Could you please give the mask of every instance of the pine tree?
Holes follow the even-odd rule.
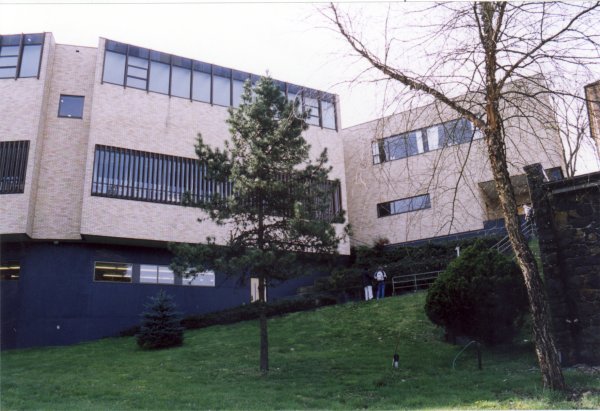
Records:
[[[209,176],[219,181],[231,181],[233,194],[227,197],[214,193],[209,201],[193,204],[207,212],[212,221],[232,227],[227,247],[216,246],[213,239],[208,239],[206,244],[182,244],[171,246],[176,258],[171,266],[179,275],[191,275],[210,269],[246,280],[251,276],[259,279],[259,303],[262,307],[260,318],[260,370],[265,374],[268,370],[268,338],[265,308],[267,287],[301,273],[306,255],[334,255],[340,239],[332,223],[343,223],[343,214],[331,212],[331,198],[339,182],[328,180],[327,154],[325,150],[314,162],[309,157],[310,147],[301,134],[308,128],[306,120],[309,113],[300,110],[298,98],[290,102],[270,77],[264,77],[254,87],[247,81],[239,108],[230,110],[229,124],[231,139],[226,142],[224,150],[214,149],[204,143],[200,134],[196,150],[199,160],[206,165]]]
[[[139,334],[136,335],[137,343],[141,348],[148,349],[154,349],[165,348],[182,345],[183,341],[183,328],[180,323],[180,316],[171,297],[161,290],[155,297],[150,297],[151,301],[146,306],[146,311],[142,313],[142,320]]]

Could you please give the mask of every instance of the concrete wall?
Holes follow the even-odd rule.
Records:
[[[558,347],[565,365],[584,363],[596,365],[600,364],[600,173],[584,175],[558,182],[544,183],[539,164],[526,168],[528,175],[540,246],[545,281],[552,315],[553,325]]]
[[[353,227],[353,245],[372,244],[377,237],[385,237],[393,244],[482,229],[485,221],[501,218],[494,182],[487,183],[485,191],[481,184],[492,180],[485,142],[481,139],[424,153],[398,160],[373,165],[371,143],[383,138],[445,122],[457,118],[455,114],[437,103],[343,130],[349,217]],[[511,175],[522,175],[522,167],[533,162],[541,162],[545,168],[560,167],[564,169],[559,138],[551,118],[545,123],[533,117],[525,119],[512,119],[506,122],[507,148]],[[407,213],[377,218],[377,204],[410,197],[430,193],[431,208]],[[527,203],[525,178],[515,180],[517,200],[521,203]],[[526,109],[527,101],[520,105]]]

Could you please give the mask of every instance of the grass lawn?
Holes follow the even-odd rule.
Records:
[[[184,346],[173,349],[147,352],[138,349],[133,338],[108,339],[69,347],[19,350],[1,353],[1,409],[108,409],[115,410],[138,409],[345,409],[374,408],[378,409],[435,408],[537,408],[600,408],[600,378],[572,370],[565,370],[568,385],[578,393],[576,401],[543,390],[531,343],[523,342],[513,346],[483,351],[483,371],[478,371],[474,351],[467,350],[456,362],[456,369],[452,369],[453,358],[462,348],[442,343],[441,334],[425,317],[423,307],[425,294],[419,293],[408,296],[329,307],[312,312],[298,313],[270,320],[270,374],[264,378],[258,371],[258,322],[254,321],[227,326],[216,326],[186,333]],[[400,369],[394,370],[391,366],[394,349],[399,339]]]

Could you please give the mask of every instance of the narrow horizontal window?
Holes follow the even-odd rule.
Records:
[[[58,116],[61,117],[80,119],[83,117],[84,100],[84,96],[79,96],[61,95],[59,102],[59,111]]]
[[[94,269],[94,280],[104,282],[122,282],[131,283],[132,279],[133,265],[126,263],[98,262],[96,262]]]
[[[23,193],[25,185],[27,164],[28,158],[29,141],[6,141],[0,143],[0,194],[6,194]]]
[[[20,263],[17,261],[8,261],[0,263],[0,281],[17,281],[20,277]]]
[[[382,217],[410,212],[425,209],[431,208],[430,195],[428,194],[423,195],[381,203],[377,204],[377,213],[378,217]]]
[[[373,164],[378,164],[387,161],[398,160],[441,148],[454,145],[466,143],[482,137],[481,132],[473,126],[471,122],[465,119],[458,119],[429,127],[408,132],[384,138],[378,142],[379,148],[377,152],[374,145],[377,143],[372,143]]]
[[[187,286],[196,286],[211,287],[215,287],[215,273],[212,271],[204,271],[206,272],[199,273],[195,275],[187,277],[182,277],[181,282],[182,280],[182,285]]]

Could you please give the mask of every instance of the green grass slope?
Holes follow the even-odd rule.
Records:
[[[423,311],[424,293],[409,296],[329,307],[313,312],[298,313],[269,320],[271,372],[263,378],[258,371],[258,323],[254,321],[187,332],[183,347],[160,351],[143,351],[138,349],[133,338],[110,339],[68,347],[5,351],[1,356],[1,409],[99,409],[108,410],[147,409],[342,409],[511,408],[600,408],[600,380],[572,370],[566,372],[568,384],[582,394],[574,401],[542,390],[531,343],[524,342],[513,346],[483,351],[483,371],[478,371],[474,352],[468,350],[456,361],[456,369],[452,369],[453,358],[462,348],[442,343],[441,332],[426,319]],[[399,341],[400,368],[395,370],[390,366],[397,341]]]

